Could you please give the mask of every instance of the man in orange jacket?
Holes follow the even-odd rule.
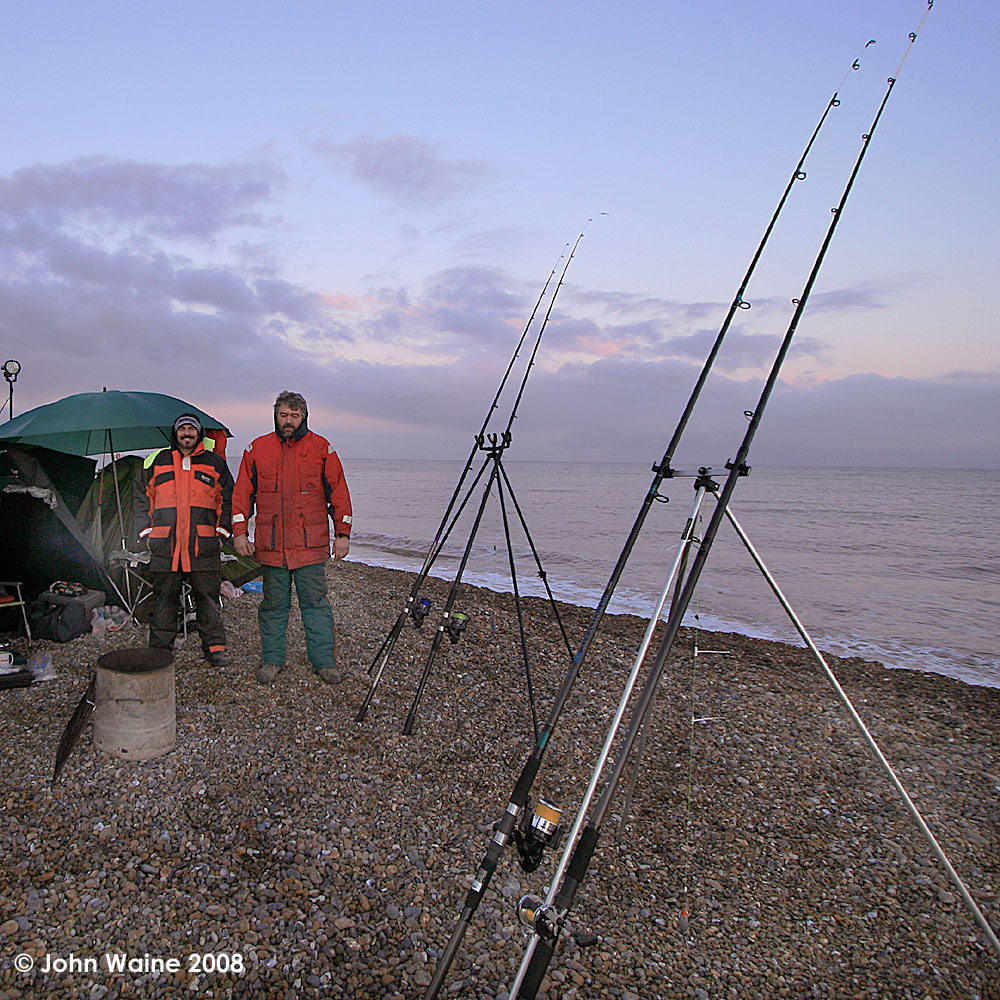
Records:
[[[285,663],[287,627],[293,580],[302,617],[309,660],[321,680],[332,684],[341,680],[336,661],[335,634],[332,611],[327,594],[325,566],[331,555],[330,520],[334,523],[333,558],[336,562],[348,555],[352,516],[351,498],[339,458],[328,440],[308,429],[308,409],[305,399],[297,393],[281,392],[274,405],[274,432],[256,438],[244,452],[233,496],[234,547],[241,556],[253,555],[263,568],[263,599],[258,612],[261,641],[261,663],[257,672],[258,682],[272,684]],[[254,541],[248,539],[248,522],[256,509]]]
[[[151,456],[133,485],[134,521],[138,536],[148,544],[154,596],[154,615],[150,628],[149,647],[172,650],[177,635],[181,588],[185,577],[190,583],[195,604],[197,625],[205,658],[212,666],[225,666],[226,637],[219,602],[221,582],[221,540],[231,538],[231,508],[233,479],[225,460],[203,446],[203,428],[197,416],[184,413],[174,421],[170,446]]]

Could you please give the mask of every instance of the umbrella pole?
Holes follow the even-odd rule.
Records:
[[[120,491],[113,442],[110,427],[106,431],[112,467],[112,477],[114,484],[122,550],[127,552],[126,537]],[[131,586],[128,572],[124,572],[124,581],[127,597],[123,598],[127,603],[129,614],[133,613]]]

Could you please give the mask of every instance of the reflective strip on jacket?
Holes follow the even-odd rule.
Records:
[[[263,565],[293,569],[326,561],[330,556],[329,518],[333,519],[336,535],[350,535],[352,515],[351,499],[341,463],[334,449],[324,437],[306,429],[304,434],[285,440],[276,431],[255,439],[244,452],[233,496],[233,531],[238,535],[247,533],[249,518],[256,512],[254,539],[254,557]]]
[[[231,510],[233,479],[225,461],[199,444],[190,456],[183,456],[178,449],[166,448],[155,454],[136,479],[133,494],[135,527],[140,538],[148,540],[150,555],[149,570],[156,572],[187,572],[220,569],[221,539],[231,537]]]

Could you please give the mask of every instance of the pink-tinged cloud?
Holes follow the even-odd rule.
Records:
[[[588,337],[578,337],[575,342],[577,348],[587,353],[596,357],[605,358],[613,357],[621,354],[623,349],[621,344],[608,340],[598,340]]]
[[[346,293],[320,293],[320,300],[325,307],[338,312],[360,313],[363,308],[360,301],[357,296],[350,295]]]

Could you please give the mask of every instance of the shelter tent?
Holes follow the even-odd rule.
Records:
[[[63,579],[78,581],[90,588],[115,595],[117,587],[106,569],[102,555],[92,546],[75,515],[94,477],[95,461],[42,448],[24,449],[8,444],[4,450],[0,480],[7,480],[0,493],[0,578],[21,580],[26,596],[33,598],[50,587],[53,581]]]
[[[173,422],[182,413],[193,413],[199,418],[205,431],[216,443],[216,451],[224,456],[224,444],[229,433],[227,428],[209,414],[179,398],[159,393],[105,390],[101,392],[80,393],[34,408],[0,425],[0,442],[40,446],[74,455],[112,455],[117,452],[159,448],[169,445]]]

